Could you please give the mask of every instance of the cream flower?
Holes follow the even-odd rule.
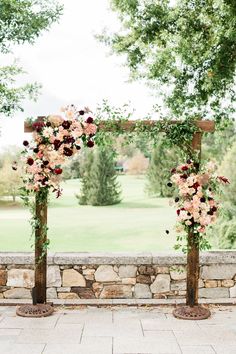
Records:
[[[55,127],[57,127],[61,125],[64,119],[60,116],[58,115],[51,115],[48,117],[48,121]]]

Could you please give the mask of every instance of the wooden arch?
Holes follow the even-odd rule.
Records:
[[[44,249],[43,246],[47,240],[47,234],[42,232],[47,226],[47,203],[41,204],[36,196],[36,214],[40,221],[40,228],[36,230],[35,235],[35,286],[33,290],[33,304],[45,304],[47,300],[46,297],[46,284],[47,262],[47,254]],[[201,318],[198,310],[198,292],[199,270],[199,247],[194,238],[194,234],[189,233],[188,236],[187,270],[187,289],[186,304],[187,308],[190,308],[190,314],[189,316],[174,314],[177,316],[175,317],[192,319]],[[202,132],[214,132],[215,128],[214,122],[209,120],[200,120],[195,122],[196,125],[199,130],[193,134],[192,143],[192,149],[201,153],[201,148]],[[137,122],[138,121],[132,120],[119,123],[122,131],[126,131],[128,132],[133,130]],[[108,131],[112,132],[112,128],[107,127],[106,121],[99,121],[98,130]],[[24,131],[28,133],[33,132],[32,126],[25,122]],[[151,120],[147,120],[142,122],[150,126],[154,125],[158,121]],[[170,121],[170,124],[180,124],[182,121]],[[44,118],[39,116],[37,120],[41,120]],[[209,310],[207,316],[205,312],[205,318],[209,316]],[[44,234],[44,238],[40,237]]]

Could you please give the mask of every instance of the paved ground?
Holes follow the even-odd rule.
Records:
[[[15,316],[15,307],[1,306],[0,311],[0,354],[181,354],[236,354],[236,307],[213,307],[211,319],[201,321],[186,321],[173,318],[171,307],[153,308],[116,307],[110,308],[98,308],[94,307],[79,309],[57,308],[53,316],[47,318],[33,319],[19,317]]]

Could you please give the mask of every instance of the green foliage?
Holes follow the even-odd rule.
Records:
[[[95,137],[96,143],[101,146],[108,146],[114,143],[114,138],[123,135],[124,138],[122,142],[123,145],[133,144],[139,148],[139,146],[146,156],[149,156],[149,148],[152,146],[157,144],[160,138],[160,133],[164,133],[165,138],[162,143],[166,147],[180,147],[179,152],[184,158],[198,158],[192,148],[192,142],[193,134],[199,130],[195,123],[196,119],[192,117],[188,117],[184,120],[179,120],[177,124],[172,124],[169,119],[164,118],[161,120],[152,120],[152,115],[148,113],[145,120],[138,120],[133,121],[133,125],[127,130],[127,125],[128,121],[131,116],[131,111],[128,105],[126,104],[121,107],[112,107],[105,99],[100,107],[99,106],[95,115],[96,117],[96,124],[99,125],[99,121],[105,122],[100,130],[99,129]],[[144,146],[146,143],[146,149]]]
[[[82,187],[81,194],[78,198],[80,204],[85,204],[97,206],[111,205],[119,203],[121,201],[120,194],[120,186],[117,181],[117,177],[115,169],[115,164],[114,153],[111,148],[105,148],[99,147],[94,152],[90,152],[87,156],[87,160],[83,166],[82,179]]]
[[[18,161],[19,160],[20,152],[18,148],[13,146],[12,146],[2,152],[0,156],[0,196],[3,196],[12,197],[13,202],[17,201],[16,200],[16,196],[20,195],[20,188],[22,184],[21,177],[21,175],[20,164],[19,167],[15,172],[12,168],[14,161]]]
[[[9,52],[12,45],[18,44],[22,44],[26,42],[33,43],[43,30],[48,29],[52,24],[54,22],[58,20],[62,12],[62,6],[57,3],[53,0],[48,1],[46,0],[0,0],[0,52]]]
[[[53,22],[58,20],[62,12],[62,6],[53,1],[41,0],[0,0],[0,53],[9,53],[14,45],[28,43],[33,44],[42,31],[49,29]],[[37,97],[40,85],[36,83],[28,84],[17,87],[15,83],[16,80],[19,75],[24,73],[23,69],[14,62],[13,64],[5,67],[0,67],[0,114],[10,116],[17,111],[23,111],[22,102],[25,98],[34,99]]]
[[[11,196],[14,203],[16,200],[16,196],[20,195],[19,187],[20,187],[22,182],[21,180],[21,176],[19,171],[13,171],[12,168],[12,161],[8,159],[5,159],[2,167],[0,170],[0,196]]]
[[[225,201],[223,204],[221,213],[219,219],[208,234],[214,241],[219,248],[236,248],[236,158],[235,160],[236,152],[236,142],[235,141],[231,147],[228,150],[224,156],[223,160],[219,168],[219,174],[225,176],[230,180],[230,184],[225,187],[222,192],[219,196],[221,200]]]
[[[157,89],[159,93],[163,94],[165,103],[175,117],[191,116],[204,118],[206,116],[211,116],[218,122],[224,117],[229,118],[234,110],[233,103],[235,96],[234,88],[236,60],[236,8],[234,0],[184,0],[173,3],[168,0],[151,0],[147,1],[139,0],[111,0],[113,10],[118,13],[122,26],[122,31],[109,35],[105,34],[99,37],[117,53],[126,55],[128,65],[133,79],[145,79]]]
[[[79,204],[84,205],[90,204],[90,191],[93,189],[92,172],[94,157],[94,152],[91,150],[86,150],[84,154],[83,159],[81,162],[80,168],[81,182],[81,187],[80,194],[75,196],[79,199]]]
[[[236,206],[236,157],[235,159],[236,153],[236,142],[234,142],[234,143],[224,156],[222,163],[219,169],[220,174],[224,175],[229,179],[230,183],[230,184],[225,187],[223,193],[221,197],[226,201],[230,202],[231,204]]]
[[[233,144],[236,140],[236,134],[235,136],[236,129],[235,122],[231,122],[224,127],[220,130],[218,130],[213,134],[206,134],[203,136],[202,147],[202,156],[203,160],[215,160],[219,163],[223,162],[222,161],[222,158],[225,154],[226,151],[230,149]]]
[[[230,203],[225,203],[223,206],[223,210],[219,218],[216,223],[208,233],[207,236],[208,236],[215,241],[214,242],[217,248],[224,249],[229,249],[236,248],[236,205],[234,205]]]
[[[171,169],[175,167],[178,162],[178,156],[175,150],[166,148],[162,139],[161,138],[157,146],[153,150],[151,156],[149,167],[147,173],[147,182],[146,189],[149,195],[164,197],[169,197],[173,195],[174,189],[167,186],[170,176]]]
[[[80,178],[80,166],[81,154],[78,154],[73,157],[71,161],[69,161],[65,166],[64,164],[63,171],[63,180],[73,179]]]
[[[37,100],[36,99],[39,93],[39,90],[41,86],[37,83],[27,84],[23,86],[16,87],[16,79],[18,75],[25,73],[21,67],[17,66],[16,62],[12,65],[4,67],[0,67],[0,114],[3,114],[7,116],[13,115],[12,114],[17,111],[23,111],[22,104],[22,100],[28,97],[33,100]]]

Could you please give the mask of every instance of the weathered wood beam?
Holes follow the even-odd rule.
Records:
[[[215,125],[214,121],[208,120],[200,120],[195,122],[196,126],[201,130],[205,132],[213,132],[215,129]],[[130,120],[128,121],[117,121],[117,123],[121,128],[121,129],[129,131],[130,130],[141,120]],[[102,130],[108,131],[112,131],[113,130],[111,127],[107,127],[107,121],[100,121],[98,125],[98,128]],[[24,130],[27,133],[33,132],[33,127],[26,122],[25,121]],[[159,121],[155,120],[144,120],[143,123],[150,126],[154,125]],[[179,124],[183,121],[170,121],[169,124]],[[41,116],[39,117],[38,117],[36,121],[41,121],[45,117]]]

